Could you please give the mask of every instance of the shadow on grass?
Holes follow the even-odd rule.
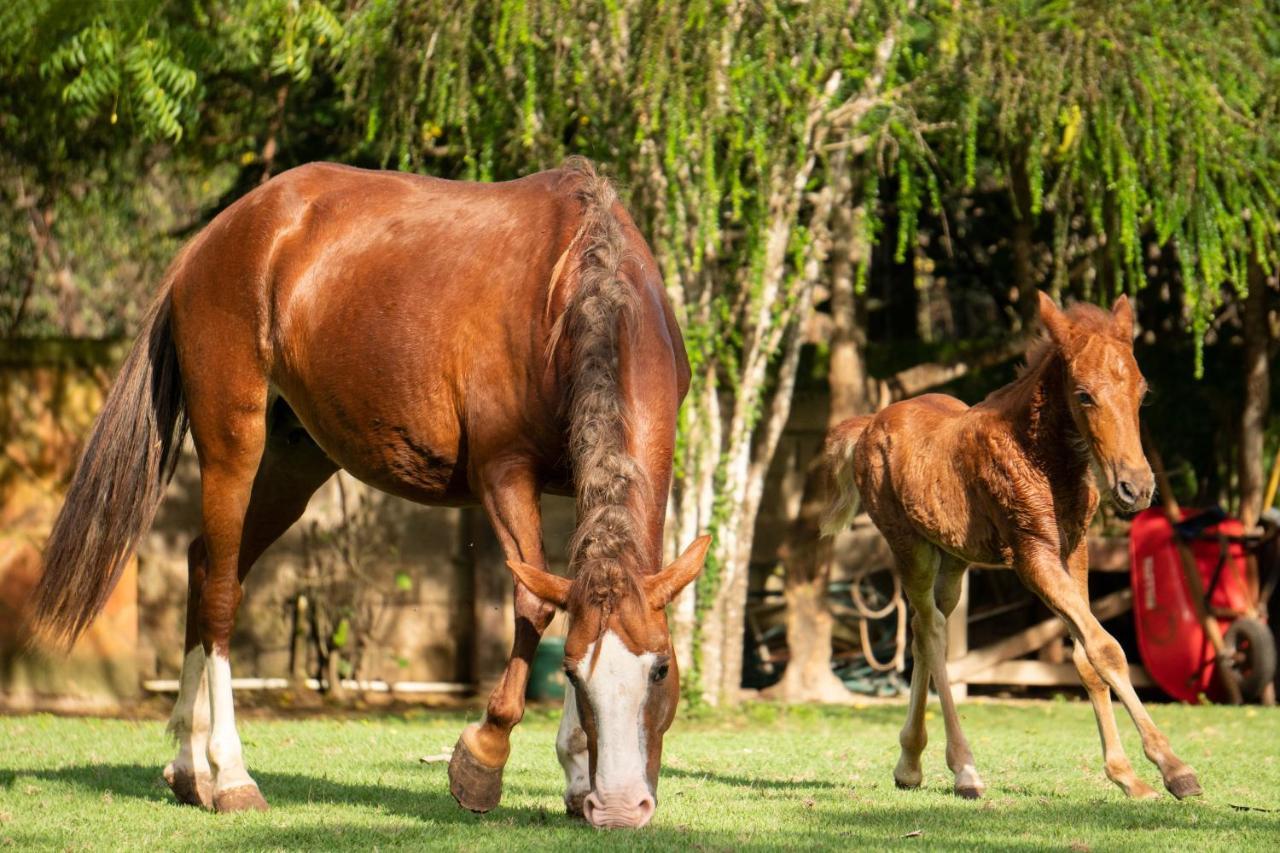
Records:
[[[667,778],[702,780],[707,780],[720,784],[744,789],[748,792],[753,789],[775,789],[779,790],[798,789],[835,789],[849,786],[844,783],[822,780],[783,779],[725,774],[709,770],[685,768],[665,767],[660,770],[660,779]]]
[[[485,817],[462,809],[449,792],[442,773],[439,779],[440,785],[426,788],[352,783],[323,777],[258,769],[253,774],[268,802],[274,806],[325,804],[366,807],[413,819],[465,823],[483,821]],[[40,770],[0,770],[0,787],[12,788],[19,777],[67,783],[86,790],[171,804],[176,808],[186,808],[175,801],[157,766],[136,764],[95,764]],[[537,807],[501,805],[502,816],[515,822],[545,825],[554,814]],[[549,795],[551,790],[520,785],[511,787],[521,794]]]

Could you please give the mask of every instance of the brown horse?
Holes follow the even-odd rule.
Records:
[[[1139,729],[1146,756],[1159,767],[1166,788],[1179,799],[1202,792],[1193,770],[1177,758],[1134,692],[1122,649],[1091,614],[1088,595],[1086,531],[1098,505],[1101,482],[1122,511],[1135,511],[1150,505],[1154,480],[1141,448],[1138,410],[1147,387],[1132,354],[1133,318],[1128,300],[1121,295],[1110,312],[1081,303],[1064,313],[1042,292],[1039,313],[1048,335],[1031,353],[1021,377],[971,408],[951,397],[932,394],[893,404],[874,416],[853,418],[834,428],[826,443],[826,462],[839,493],[823,524],[828,535],[849,524],[861,500],[893,552],[897,571],[912,607],[914,669],[907,721],[900,734],[901,755],[893,777],[900,788],[916,788],[922,783],[921,757],[927,738],[923,719],[930,676],[942,702],[947,740],[946,758],[959,796],[979,797],[985,788],[959,724],[946,673],[945,620],[957,602],[964,571],[970,563],[1010,563],[1024,583],[1064,620],[1075,641],[1073,658],[1094,709],[1102,742],[1107,776],[1131,797],[1148,798],[1157,793],[1137,777],[1123,750],[1110,701],[1113,689]]]
[[[97,421],[46,549],[46,568],[36,595],[38,622],[72,639],[97,614],[157,508],[189,423],[201,467],[203,532],[190,546],[186,655],[171,727],[180,749],[164,773],[179,801],[227,811],[267,807],[245,766],[235,725],[228,650],[244,578],[256,560],[303,512],[312,494],[340,468],[391,494],[432,505],[482,504],[516,573],[513,652],[481,722],[463,731],[450,764],[451,791],[462,806],[484,812],[498,804],[511,730],[523,714],[530,659],[557,605],[570,614],[565,665],[575,680],[559,740],[567,780],[566,805],[596,825],[642,826],[653,814],[663,733],[671,723],[679,691],[663,607],[700,571],[708,542],[705,536],[664,571],[659,564],[677,410],[689,384],[689,364],[651,252],[607,182],[576,158],[561,168],[507,183],[479,185],[315,163],[281,175],[232,204],[181,251]],[[543,492],[576,494],[579,522],[571,550],[572,583],[545,572],[538,496]]]

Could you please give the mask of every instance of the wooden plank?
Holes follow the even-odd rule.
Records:
[[[1018,658],[1035,651],[1052,641],[1066,635],[1067,628],[1060,618],[1053,617],[1007,638],[973,652],[963,658],[948,664],[948,676],[954,682],[984,683],[974,680],[975,675],[1001,662]],[[1132,589],[1124,589],[1103,597],[1091,603],[1091,609],[1100,621],[1104,621],[1129,610],[1132,606]]]
[[[1090,571],[1099,572],[1128,573],[1130,564],[1128,542],[1127,537],[1089,537],[1088,542],[1089,563]]]
[[[973,684],[1051,687],[1058,686],[1080,687],[1080,679],[1073,663],[1051,663],[1034,660],[1011,660],[1000,662],[970,677],[968,683]],[[1143,667],[1134,665],[1129,668],[1130,680],[1135,687],[1152,687],[1153,683],[1149,675]]]

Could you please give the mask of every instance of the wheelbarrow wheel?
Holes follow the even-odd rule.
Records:
[[[1227,653],[1235,659],[1234,674],[1240,686],[1241,693],[1246,701],[1259,701],[1267,685],[1271,684],[1275,677],[1277,661],[1277,650],[1275,638],[1267,625],[1257,620],[1249,618],[1239,618],[1232,622],[1224,637]]]

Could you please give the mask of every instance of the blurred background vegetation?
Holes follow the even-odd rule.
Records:
[[[746,571],[766,473],[797,392],[830,392],[832,418],[940,386],[972,403],[1012,376],[1022,334],[1034,324],[1035,290],[1105,303],[1126,292],[1139,302],[1139,359],[1155,391],[1145,414],[1186,502],[1255,512],[1276,442],[1269,365],[1279,338],[1275,313],[1280,142],[1275,131],[1280,84],[1280,21],[1270,1],[1073,0],[754,0],[25,0],[0,10],[0,331],[10,339],[129,337],[176,248],[234,199],[286,168],[320,159],[476,180],[502,180],[553,166],[571,152],[597,159],[617,181],[659,258],[696,373],[682,417],[672,529],[680,543],[709,528],[717,543],[697,594],[677,613],[677,629],[698,660],[700,689],[711,698],[739,680]],[[788,565],[798,584],[815,569]]]

